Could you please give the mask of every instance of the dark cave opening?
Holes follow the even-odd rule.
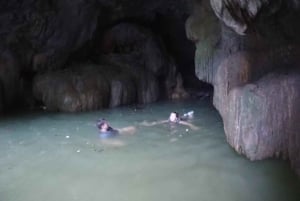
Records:
[[[183,80],[183,87],[187,89],[191,93],[193,93],[193,97],[205,96],[213,94],[213,86],[200,80],[195,76],[195,68],[194,59],[195,45],[187,39],[185,31],[185,21],[188,17],[187,15],[181,18],[174,16],[169,16],[156,13],[154,18],[151,20],[133,18],[123,19],[110,24],[106,23],[101,20],[106,14],[99,15],[98,25],[94,37],[85,44],[79,49],[73,52],[68,59],[68,63],[87,62],[99,63],[99,55],[116,54],[129,54],[135,51],[138,51],[138,43],[143,41],[136,42],[132,37],[133,41],[118,46],[114,46],[113,42],[103,42],[103,39],[107,31],[120,24],[128,23],[129,24],[138,26],[150,31],[158,41],[162,44],[163,48],[174,60],[178,71],[181,75]],[[167,98],[166,91],[162,89],[160,98]],[[159,76],[157,80],[163,80],[165,76]]]
[[[52,1],[43,3],[23,4],[18,7],[16,2],[6,3],[3,7],[3,24],[7,25],[6,29],[11,31],[1,35],[5,43],[0,49],[4,52],[9,49],[11,66],[6,67],[13,69],[11,79],[4,80],[2,95],[0,103],[3,112],[22,109],[45,107],[55,111],[77,111],[92,110],[107,107],[113,103],[108,103],[102,96],[118,97],[117,105],[140,101],[148,103],[162,99],[177,99],[212,95],[212,86],[201,81],[196,77],[194,60],[195,46],[187,37],[185,31],[185,22],[189,16],[191,11],[190,5],[185,2],[142,2],[130,3],[114,1],[110,3],[106,2],[60,2]],[[90,80],[85,80],[89,73],[79,70],[79,66],[86,69],[94,68]],[[17,13],[24,18],[21,27],[19,17],[13,18],[10,13]],[[111,73],[106,73],[111,70],[110,66],[119,66]],[[98,79],[107,83],[98,83]],[[116,69],[124,75],[116,73]],[[134,98],[132,94],[138,94]]]

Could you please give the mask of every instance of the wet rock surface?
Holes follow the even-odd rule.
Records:
[[[300,34],[300,30],[296,22],[299,18],[298,1],[233,1],[215,1],[205,2],[195,1],[194,8],[205,9],[206,13],[201,15],[194,11],[187,22],[187,36],[195,42],[197,48],[195,57],[196,73],[199,79],[209,82],[214,85],[214,104],[222,116],[227,140],[238,153],[246,155],[250,160],[258,160],[273,157],[278,157],[290,160],[293,168],[300,173],[300,151],[299,126],[298,122],[300,111],[299,101],[300,91],[299,74],[300,64],[299,55],[300,43],[296,33]],[[210,24],[209,29],[205,29],[207,23]],[[216,21],[214,17],[218,17],[221,21]]]
[[[36,77],[33,84],[35,98],[44,103],[48,110],[71,112],[85,111],[136,103],[141,104],[150,103],[158,100],[162,94],[171,94],[176,83],[174,79],[177,69],[171,58],[165,50],[163,44],[147,29],[134,24],[122,23],[114,26],[105,33],[103,39],[100,44],[99,55],[95,64],[70,65],[63,70],[45,73]],[[165,78],[160,81],[159,78]]]
[[[24,66],[36,71],[61,68],[61,66],[68,59],[68,54],[80,46],[92,37],[96,27],[99,12],[96,6],[96,1],[92,0],[58,1],[39,1],[31,0],[29,1],[2,1],[0,6],[1,12],[1,33],[0,38],[4,44],[14,50],[18,57],[23,62]]]
[[[55,90],[47,95],[38,93],[33,96],[33,88],[40,88],[36,85],[42,76],[51,83],[52,78],[65,87],[66,83],[77,83],[66,73],[62,76],[62,72],[73,72],[69,67],[75,64],[84,68],[89,65],[79,65],[86,64],[103,65],[110,69],[109,61],[106,65],[107,57],[110,61],[117,59],[111,63],[119,63],[120,66],[127,65],[140,69],[142,79],[138,79],[134,91],[131,86],[132,80],[114,80],[110,82],[112,94],[109,94],[111,102],[103,104],[112,107],[132,102],[133,98],[123,98],[130,95],[136,91],[139,103],[153,102],[159,98],[170,98],[176,84],[176,78],[180,70],[184,73],[185,69],[193,70],[193,56],[189,54],[180,54],[180,52],[193,52],[193,45],[185,37],[183,24],[188,15],[188,4],[186,0],[166,1],[151,2],[142,0],[129,1],[125,0],[78,0],[72,1],[62,0],[46,1],[28,0],[14,1],[0,1],[0,65],[4,67],[0,71],[0,110],[12,110],[18,105],[34,108],[38,104],[45,105],[49,108],[64,108],[63,111],[82,111],[100,107],[101,103],[89,99],[85,103],[73,101],[67,109],[68,98],[60,101],[63,91],[69,91],[71,97],[77,97],[71,90],[58,90],[61,96],[49,98],[50,94],[55,94]],[[83,81],[88,78],[83,75],[79,79]],[[178,52],[170,52],[170,47],[174,48]],[[83,69],[76,74],[84,73]],[[51,86],[43,86],[43,88],[51,88]],[[56,104],[66,104],[60,107]]]
[[[290,159],[293,168],[299,173],[299,168],[300,140],[299,131],[300,127],[298,121],[300,117],[300,109],[299,102],[300,94],[299,90],[300,82],[300,77],[299,72],[289,72],[284,74],[278,73],[272,73],[255,82],[240,87],[236,87],[231,90],[228,97],[228,108],[225,123],[225,129],[228,141],[239,153],[247,155],[251,160],[256,160],[271,157],[280,157],[284,159]]]

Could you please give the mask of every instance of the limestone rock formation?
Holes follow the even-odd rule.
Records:
[[[276,8],[274,5],[270,5],[272,1],[270,0],[231,0],[227,1],[219,0],[210,0],[212,8],[213,8],[216,14],[227,26],[232,28],[239,34],[244,35],[251,24],[255,19],[261,9],[265,6],[273,6],[272,12],[275,12],[277,8],[278,10],[278,5],[280,5],[281,1],[276,1]]]
[[[102,40],[101,49],[106,55],[112,53],[127,56],[128,59],[135,56],[135,60],[132,59],[131,61],[136,63],[136,68],[145,68],[157,75],[161,74],[164,70],[165,61],[167,56],[165,51],[159,41],[151,31],[141,26],[129,23],[121,23],[114,26],[110,29],[104,33],[104,36]]]
[[[34,93],[36,98],[45,104],[48,110],[74,112],[92,110],[108,107],[114,107],[122,105],[135,103],[140,104],[150,103],[156,101],[163,94],[172,94],[176,81],[175,79],[176,67],[168,53],[164,50],[164,46],[160,41],[152,32],[144,27],[130,23],[121,23],[112,27],[105,31],[97,49],[97,64],[77,64],[68,66],[63,70],[52,72],[46,72],[36,77],[34,83]]]
[[[229,92],[228,99],[228,109],[224,124],[227,135],[228,142],[241,154],[245,154],[252,160],[262,159],[272,157],[280,157],[284,159],[290,159],[293,168],[299,173],[300,167],[300,137],[299,133],[300,125],[298,121],[300,117],[300,109],[299,102],[300,94],[299,90],[300,82],[300,73],[294,71],[285,73],[272,73],[255,82],[239,87],[235,87]]]
[[[155,101],[157,100],[159,94],[157,81],[154,76],[141,70],[139,70],[137,74],[133,68],[126,66],[108,65],[110,66],[99,65],[83,64],[70,67],[68,69],[49,73],[42,74],[36,77],[34,81],[34,94],[36,98],[44,103],[48,110],[53,111],[73,112],[93,110],[109,107],[113,107],[127,104],[140,103],[142,104]]]
[[[96,28],[98,13],[95,0],[56,1],[37,1],[33,0],[25,1],[14,1],[2,1],[0,6],[1,12],[1,16],[0,20],[1,26],[1,33],[0,38],[5,44],[19,54],[20,60],[24,61],[25,67],[32,62],[33,69],[37,71],[42,68],[47,69],[56,69],[61,67],[67,59],[70,52],[82,45],[91,38]]]
[[[26,104],[23,102],[35,102],[31,98],[32,91],[31,86],[32,78],[35,73],[56,69],[61,69],[67,60],[70,53],[81,46],[92,37],[98,20],[98,11],[95,5],[97,2],[93,0],[57,1],[39,1],[33,0],[19,1],[13,0],[11,1],[1,1],[0,4],[0,64],[0,108],[7,110],[16,109],[19,105]]]
[[[211,0],[211,11],[207,1],[194,1],[196,10],[187,22],[187,36],[195,42],[197,50],[195,56],[196,73],[199,79],[211,83],[214,87],[214,104],[222,116],[227,140],[234,149],[239,153],[246,155],[249,159],[254,160],[276,157],[290,160],[292,166],[300,175],[300,144],[299,123],[300,107],[299,103],[300,91],[300,42],[298,36],[300,29],[297,25],[300,16],[296,1],[241,1],[233,0],[215,1]],[[221,21],[212,20],[215,14]],[[205,7],[207,12],[202,12]]]
[[[213,66],[212,64],[213,60],[213,56],[217,50],[217,46],[221,38],[221,30],[220,25],[218,19],[214,14],[212,9],[208,1],[204,1],[201,4],[195,1],[193,7],[193,13],[186,22],[186,31],[187,37],[191,40],[195,42],[196,47],[195,58],[194,57],[195,65],[195,69],[197,77],[201,80],[207,82],[211,82],[213,77],[211,69],[207,68],[209,66]]]
[[[143,74],[145,80],[157,80],[148,84],[144,82],[140,85],[145,96],[139,98],[141,102],[151,102],[162,96],[170,97],[173,89],[176,84],[177,65],[178,61],[173,58],[164,45],[162,33],[163,23],[168,23],[168,19],[179,20],[178,24],[182,24],[187,16],[188,5],[186,0],[145,1],[141,0],[76,0],[72,1],[64,0],[43,1],[31,0],[0,1],[0,65],[4,67],[0,69],[0,114],[4,108],[8,110],[15,108],[18,103],[28,102],[29,106],[35,106],[35,100],[32,95],[32,82],[38,80],[41,74],[57,77],[56,73],[61,74],[62,70],[67,68],[74,63],[104,63],[98,60],[103,57],[97,49],[103,39],[107,42],[104,46],[104,54],[111,53],[122,59],[121,66],[125,63],[131,66],[138,64],[139,68],[147,68],[150,73]],[[121,89],[121,81],[112,82],[114,98],[126,89]],[[192,57],[186,56],[180,60],[182,66],[189,62],[189,68],[192,69]],[[113,107],[126,102],[117,98],[109,106]],[[171,43],[179,49],[182,42],[175,41]],[[157,95],[157,84],[164,86]],[[66,110],[73,110],[79,103],[75,103]],[[166,32],[172,36],[177,36],[176,24],[175,32]],[[182,52],[189,52],[190,47],[182,48]],[[81,106],[83,108],[95,108],[90,106]],[[110,36],[116,41],[110,41]],[[160,19],[164,19],[162,25]],[[147,41],[141,44],[141,40]],[[144,45],[137,48],[136,45]],[[167,28],[163,28],[165,33]],[[150,33],[150,29],[155,32]],[[110,42],[115,44],[111,46]],[[144,88],[148,89],[147,93]]]
[[[106,55],[99,58],[100,63],[104,61],[121,65],[125,64],[133,67],[137,70],[143,70],[148,73],[144,75],[142,74],[148,81],[150,75],[157,80],[162,89],[160,95],[170,98],[173,91],[176,85],[176,79],[177,69],[174,61],[167,51],[164,45],[159,38],[148,29],[144,27],[130,23],[121,23],[114,26],[110,29],[106,31],[100,45],[100,51]],[[158,98],[151,99],[139,97],[142,99],[147,99],[143,103],[152,102]],[[155,88],[158,86],[152,86]]]
[[[189,97],[189,95],[185,89],[184,90],[182,78],[180,74],[178,74],[177,77],[177,83],[175,89],[174,89],[172,94],[171,97],[171,98],[175,100],[178,99],[185,99]]]

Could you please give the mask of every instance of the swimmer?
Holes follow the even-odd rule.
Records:
[[[169,116],[168,120],[157,121],[153,122],[147,122],[145,121],[141,123],[141,125],[146,126],[152,126],[165,123],[174,124],[179,124],[187,126],[194,130],[198,130],[200,128],[186,121],[193,118],[193,111],[191,111],[189,112],[185,114],[184,114],[181,118],[177,112],[171,112]]]
[[[106,139],[115,137],[119,135],[120,134],[134,134],[136,132],[136,128],[132,126],[121,128],[119,129],[115,129],[110,126],[108,122],[104,119],[99,119],[97,123],[97,126],[99,130],[99,138],[102,139]]]

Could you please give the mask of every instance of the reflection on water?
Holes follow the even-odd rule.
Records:
[[[209,103],[205,101],[197,102],[171,103],[161,103],[148,105],[143,109],[136,109],[129,107],[79,114],[32,114],[2,119],[0,123],[0,201],[77,201],[99,201],[152,201],[156,200],[173,201],[191,200],[200,201],[280,201],[300,200],[300,186],[299,181],[286,162],[270,160],[257,162],[251,162],[236,154],[226,143],[221,120],[217,113]],[[102,117],[108,119],[114,127],[121,127],[133,125],[137,127],[137,133],[132,136],[123,136],[116,139],[122,142],[125,146],[110,146],[103,144],[97,139],[96,120]],[[190,110],[195,110],[195,117],[193,123],[200,127],[199,131],[187,130],[183,125],[173,129],[166,125],[160,125],[152,127],[138,126],[143,120],[152,121],[166,119],[171,111],[177,111],[181,114]]]

